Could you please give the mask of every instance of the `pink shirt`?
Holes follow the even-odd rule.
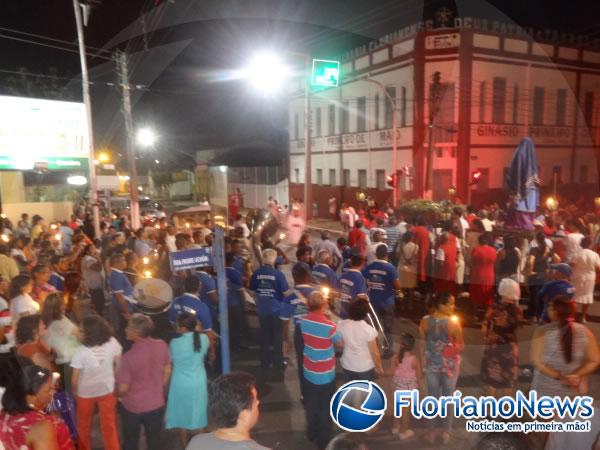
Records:
[[[128,392],[120,399],[123,406],[131,413],[142,413],[156,410],[164,406],[165,402],[163,390],[163,368],[171,362],[167,345],[164,341],[152,338],[145,338],[135,343],[130,350],[122,356],[120,368],[116,380],[117,384],[123,384],[128,385]]]

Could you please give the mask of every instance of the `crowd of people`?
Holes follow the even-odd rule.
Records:
[[[287,366],[296,364],[302,404],[306,413],[307,438],[318,448],[326,448],[335,434],[329,414],[329,402],[338,385],[338,360],[345,381],[390,377],[396,389],[422,389],[433,396],[450,395],[457,387],[465,345],[462,326],[468,322],[481,327],[484,348],[480,375],[486,394],[500,396],[514,394],[520,367],[518,327],[535,324],[531,355],[534,372],[531,387],[542,394],[568,396],[588,392],[588,377],[600,363],[596,338],[587,327],[589,307],[594,301],[600,229],[597,215],[542,213],[535,219],[535,232],[504,231],[500,212],[455,207],[450,217],[428,221],[425,216],[405,218],[400,212],[374,207],[358,213],[343,203],[339,216],[347,232],[335,242],[327,230],[314,240],[302,218],[302,205],[295,204],[283,215],[273,200],[267,206],[275,220],[270,226],[239,214],[233,219],[224,242],[226,293],[231,349],[239,354],[257,341],[260,379],[283,380]],[[173,272],[168,261],[171,252],[213,246],[213,224],[208,218],[199,228],[178,230],[165,215],[146,220],[138,230],[131,230],[126,213],[103,219],[97,236],[90,215],[74,215],[67,221],[47,224],[42,217],[24,214],[15,227],[3,217],[0,249],[0,384],[1,392],[0,439],[8,450],[25,448],[91,449],[92,419],[98,409],[104,449],[139,449],[142,427],[148,449],[163,449],[163,429],[177,430],[181,449],[260,448],[249,436],[258,419],[257,380],[244,372],[220,376],[220,319],[217,284],[212,266]],[[175,295],[168,309],[152,315],[142,314],[133,289],[142,278],[159,278],[169,283]],[[452,416],[429,422],[423,438],[430,443],[451,441]],[[403,442],[416,438],[407,413],[391,429]],[[419,323],[417,333],[395,333],[399,316]],[[256,339],[249,323],[249,310],[258,317]]]

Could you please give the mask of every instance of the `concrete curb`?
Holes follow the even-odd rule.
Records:
[[[310,225],[306,228],[315,231],[321,232],[325,231],[329,232],[333,234],[337,234],[342,236],[346,233],[345,232],[341,230],[337,230],[320,227]]]

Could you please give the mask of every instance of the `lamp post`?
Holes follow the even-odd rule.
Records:
[[[369,77],[364,80],[371,83],[372,83],[381,88],[392,109],[392,148],[393,158],[392,163],[393,167],[392,169],[397,180],[398,168],[397,143],[398,123],[398,113],[396,99],[394,99],[384,85],[380,82]],[[393,189],[393,198],[392,202],[394,208],[398,205],[399,184],[397,181]]]
[[[246,69],[242,71],[243,77],[249,79],[255,86],[265,94],[272,94],[283,86],[285,79],[291,76],[287,67],[274,55],[264,53],[256,55]],[[312,178],[311,117],[311,95],[310,90],[311,68],[311,56],[306,54],[287,50],[283,52],[287,55],[303,58],[304,62],[304,98],[305,158],[304,208],[303,213],[303,217],[305,221],[309,221],[312,217]]]
[[[85,46],[82,11],[79,0],[73,0],[74,13],[76,21],[81,68],[82,72],[82,84],[83,96],[86,112],[88,140],[88,158],[89,178],[90,196],[89,200],[91,204],[93,213],[94,230],[96,238],[100,236],[100,223],[99,210],[97,196],[97,179],[95,171],[94,158],[94,150],[93,127],[91,99],[90,95],[88,71]]]

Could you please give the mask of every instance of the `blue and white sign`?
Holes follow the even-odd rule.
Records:
[[[357,380],[346,383],[339,388],[330,401],[330,415],[333,421],[341,428],[350,432],[363,432],[371,429],[383,418],[387,405],[387,400],[384,392],[376,383],[366,380]],[[360,405],[355,405],[354,402],[357,398],[360,399]]]
[[[203,248],[198,248],[174,252],[169,252],[170,266],[172,271],[178,271],[201,267],[212,266],[212,253],[210,247],[201,247]]]

